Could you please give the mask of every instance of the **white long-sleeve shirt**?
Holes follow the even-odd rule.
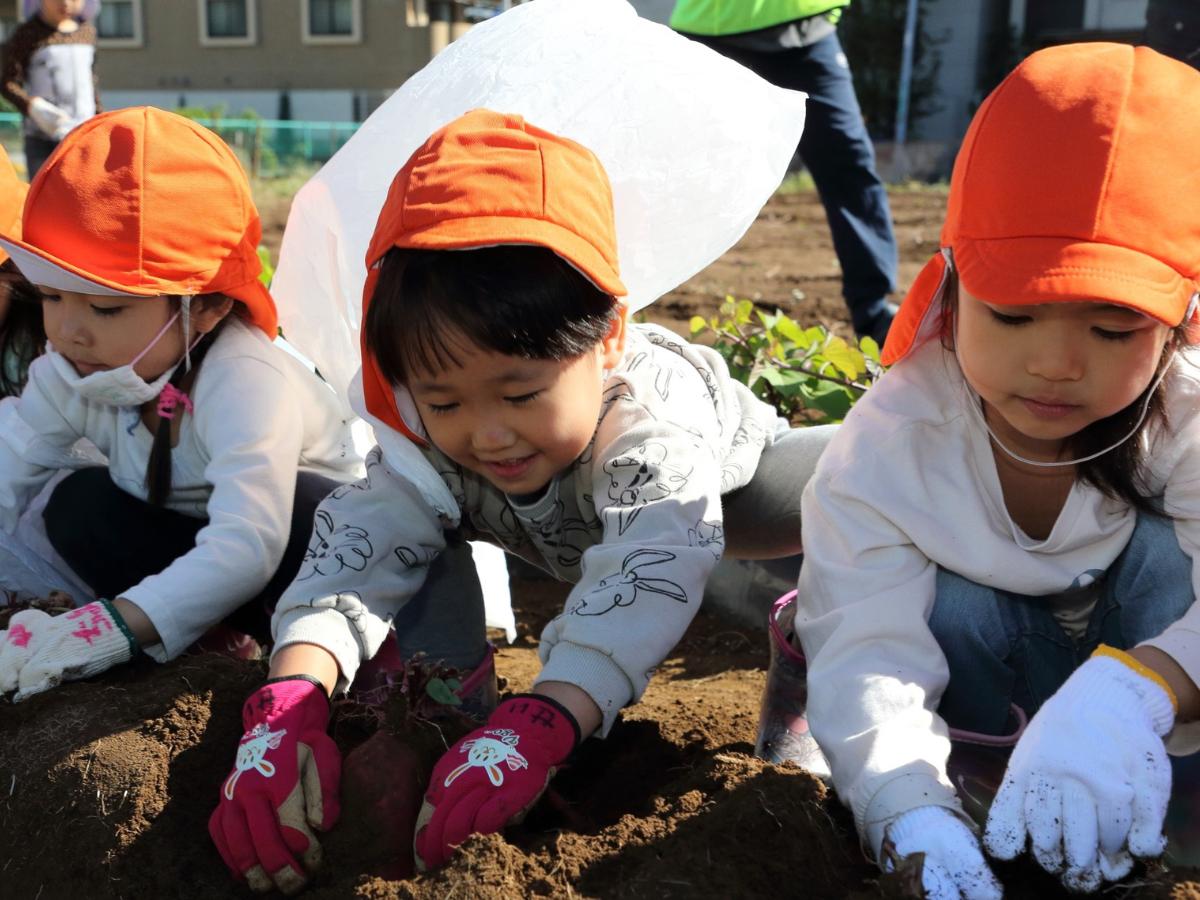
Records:
[[[497,544],[574,584],[563,612],[542,631],[540,681],[563,681],[584,689],[604,714],[602,733],[607,733],[620,709],[640,697],[654,668],[669,654],[698,610],[707,578],[724,549],[721,495],[750,482],[762,451],[782,425],[774,410],[732,379],[720,355],[709,349],[690,345],[658,327],[632,325],[624,358],[605,380],[601,416],[591,443],[536,501],[524,506],[431,447],[424,451],[459,508],[464,536]],[[316,540],[295,581],[279,601],[273,624],[276,650],[293,643],[312,643],[327,649],[339,662],[341,688],[352,680],[360,662],[375,655],[396,613],[422,587],[429,564],[443,548],[446,522],[423,492],[377,448],[367,458],[367,478],[334,491],[317,510]]]
[[[948,728],[936,711],[949,676],[946,661],[927,624],[935,597],[935,573],[939,566],[980,584],[1021,595],[1042,596],[1064,592],[1085,572],[1108,569],[1127,545],[1137,517],[1134,508],[1076,480],[1049,536],[1039,541],[1024,534],[1007,512],[987,432],[968,404],[975,403],[953,355],[932,339],[889,371],[856,405],[824,453],[803,498],[805,561],[800,574],[796,628],[808,660],[808,714],[813,733],[830,759],[835,785],[873,853],[877,851],[886,823],[909,808],[933,804],[958,808],[947,774]],[[1179,360],[1179,375],[1168,379],[1167,414],[1172,429],[1146,429],[1147,495],[1162,495],[1181,545],[1194,561],[1200,557],[1200,372],[1193,358]],[[1200,605],[1194,603],[1185,616],[1148,644],[1166,651],[1200,685]],[[1200,722],[1176,727],[1168,746],[1181,754],[1200,748]],[[1194,570],[1193,585],[1200,585],[1200,571]]]
[[[363,471],[335,395],[313,373],[255,329],[234,318],[224,326],[200,366],[191,393],[195,413],[183,416],[178,442],[171,452],[172,488],[164,506],[184,514],[209,519],[197,535],[195,547],[160,572],[121,592],[149,617],[162,641],[146,651],[160,661],[175,657],[214,624],[260,592],[277,570],[288,540],[297,472],[301,467],[345,482]],[[113,407],[89,401],[70,388],[45,356],[33,362],[23,395],[0,401],[0,526],[11,533],[22,510],[58,468],[94,464],[71,450],[80,438],[90,441],[106,458],[113,483],[144,501],[146,472],[154,437],[142,422],[139,407]]]

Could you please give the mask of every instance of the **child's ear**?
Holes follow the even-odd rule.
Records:
[[[233,299],[225,296],[217,297],[209,295],[202,298],[194,298],[191,305],[191,327],[193,332],[197,334],[206,334],[210,331],[231,312],[234,303]]]
[[[608,369],[615,368],[622,358],[625,348],[629,314],[629,308],[625,303],[618,301],[615,307],[609,331],[601,341],[603,368]]]

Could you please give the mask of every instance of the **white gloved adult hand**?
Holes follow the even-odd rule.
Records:
[[[988,817],[984,843],[990,855],[1008,861],[1025,850],[1027,835],[1038,863],[1049,872],[1062,875],[1062,882],[1070,891],[1092,892],[1105,880],[1114,881],[1130,873],[1134,857],[1158,857],[1166,847],[1163,826],[1171,790],[1171,773],[1163,738],[1173,728],[1175,713],[1173,696],[1146,669],[1126,654],[1101,646],[1038,711],[1017,744]]]
[[[41,97],[33,97],[29,103],[27,109],[27,114],[34,122],[46,137],[59,141],[70,129],[72,122],[70,114],[65,110]]]
[[[927,900],[1001,900],[1004,892],[984,858],[978,839],[970,828],[949,809],[938,806],[923,806],[907,811],[894,820],[886,829],[884,841],[885,868],[892,864],[887,856],[903,859],[917,853],[924,853],[922,880]]]
[[[62,681],[86,678],[132,658],[137,646],[135,640],[120,616],[107,601],[99,601],[57,616],[51,616],[39,610],[25,610],[12,615],[7,632],[0,632],[0,692],[17,691],[14,700],[18,702],[55,686]]]

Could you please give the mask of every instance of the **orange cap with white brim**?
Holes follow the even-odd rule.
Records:
[[[252,323],[274,339],[278,330],[275,304],[259,277],[261,265],[257,250],[262,228],[243,168],[225,142],[211,131],[179,115],[147,106],[106,112],[79,125],[59,144],[30,185],[20,229],[6,230],[0,241],[26,279],[35,284],[79,293],[131,297],[220,293],[244,303]]]

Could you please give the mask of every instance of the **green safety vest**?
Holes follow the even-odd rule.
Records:
[[[719,36],[753,31],[830,12],[848,6],[851,0],[677,0],[669,23],[672,29],[689,34],[708,36]]]

